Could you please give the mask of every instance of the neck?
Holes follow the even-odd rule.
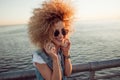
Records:
[[[58,52],[60,48],[61,47],[56,45],[55,48],[56,46],[56,51],[58,54]]]

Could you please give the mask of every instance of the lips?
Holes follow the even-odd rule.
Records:
[[[57,39],[57,41],[62,42],[64,40],[62,39]]]
[[[63,38],[56,38],[56,40],[62,42],[63,40]]]

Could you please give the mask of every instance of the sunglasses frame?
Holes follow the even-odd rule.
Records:
[[[54,31],[54,37],[58,37],[60,33],[60,31],[62,35],[65,36],[68,34],[68,30],[64,28],[62,28],[61,31],[57,30]]]

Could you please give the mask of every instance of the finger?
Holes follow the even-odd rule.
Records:
[[[52,53],[55,53],[56,51],[55,47],[52,47],[51,50]]]
[[[67,38],[64,42],[64,47],[68,47],[69,43],[69,40]]]

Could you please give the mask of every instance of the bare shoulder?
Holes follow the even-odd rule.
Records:
[[[35,63],[36,67],[39,71],[43,77],[44,78],[46,79],[44,80],[51,80],[52,72],[50,68],[49,68],[47,64],[43,64]]]

